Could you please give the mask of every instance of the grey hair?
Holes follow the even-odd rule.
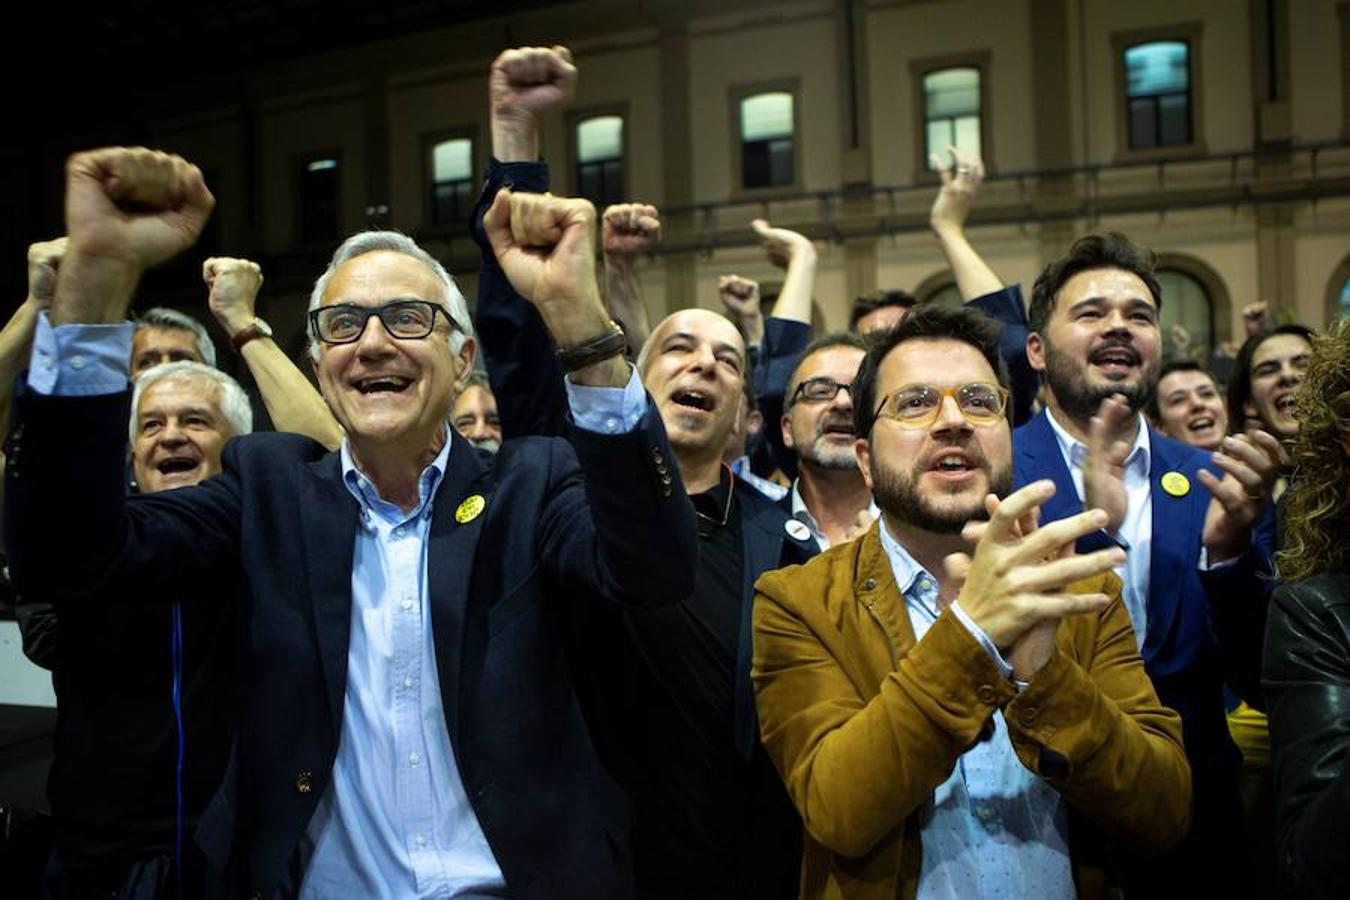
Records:
[[[174,309],[163,307],[154,307],[141,314],[136,321],[137,330],[148,327],[188,331],[194,335],[202,362],[211,367],[218,365],[215,346],[205,327],[193,317]]]
[[[139,406],[142,395],[151,385],[161,380],[170,379],[181,380],[204,379],[219,385],[220,395],[218,404],[221,414],[229,425],[232,437],[252,433],[253,411],[248,397],[237,381],[227,374],[213,367],[193,361],[174,361],[157,365],[145,371],[136,381],[132,399],[132,415],[129,424],[129,437],[133,445],[136,436]]]
[[[442,285],[442,304],[455,326],[450,332],[449,341],[452,352],[459,352],[466,338],[475,337],[465,298],[444,266],[408,236],[394,230],[359,232],[345,240],[336,250],[327,268],[318,278],[311,293],[308,309],[310,313],[320,307],[325,293],[337,269],[345,263],[359,256],[376,251],[390,251],[406,255],[424,264]],[[307,314],[306,326],[309,337],[309,353],[316,362],[319,358],[319,341],[311,319]]]

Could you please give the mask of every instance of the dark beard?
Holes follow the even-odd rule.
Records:
[[[1097,414],[1103,401],[1115,394],[1125,398],[1133,414],[1143,410],[1156,389],[1156,367],[1143,369],[1141,379],[1136,384],[1094,384],[1087,381],[1085,368],[1059,351],[1048,339],[1044,344],[1046,369],[1045,378],[1060,408],[1070,420],[1085,423]]]
[[[885,466],[873,465],[873,494],[878,507],[893,519],[918,529],[939,534],[959,534],[969,520],[983,521],[988,518],[982,495],[975,499],[965,508],[938,508],[929,504],[929,498],[917,490],[918,479],[926,469],[920,461],[906,478],[896,470]],[[998,470],[986,468],[990,482],[989,491],[1003,499],[1011,490],[1013,471],[1010,465]]]

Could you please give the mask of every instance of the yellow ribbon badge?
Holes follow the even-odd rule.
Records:
[[[1169,494],[1175,497],[1181,497],[1186,495],[1190,489],[1190,483],[1187,477],[1182,473],[1175,471],[1171,471],[1164,474],[1161,479],[1161,484],[1164,490]]]
[[[459,505],[455,513],[455,518],[458,524],[468,523],[479,516],[485,507],[486,501],[482,495],[476,494],[468,497]]]

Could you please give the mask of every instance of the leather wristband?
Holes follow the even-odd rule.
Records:
[[[609,330],[603,334],[587,340],[571,348],[557,350],[559,362],[565,373],[571,373],[610,358],[624,353],[627,346],[626,334],[618,323],[611,320]]]
[[[271,328],[262,320],[256,317],[251,323],[231,337],[231,344],[236,353],[241,353],[244,345],[257,338],[264,337],[271,337],[273,333]]]

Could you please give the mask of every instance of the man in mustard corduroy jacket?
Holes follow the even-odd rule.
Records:
[[[763,741],[802,816],[806,833],[801,895],[806,898],[1066,898],[1110,895],[1115,854],[1159,852],[1180,840],[1188,826],[1192,787],[1177,714],[1161,705],[1145,673],[1113,569],[1126,551],[1105,539],[1106,514],[1096,508],[1038,529],[1037,509],[1055,490],[1049,482],[1034,483],[1008,496],[1013,466],[1006,386],[993,327],[978,312],[925,307],[870,351],[853,386],[859,463],[884,515],[863,538],[835,547],[803,566],[768,573],[757,582],[753,671]],[[1097,447],[1091,477],[1110,478],[1114,448]]]

